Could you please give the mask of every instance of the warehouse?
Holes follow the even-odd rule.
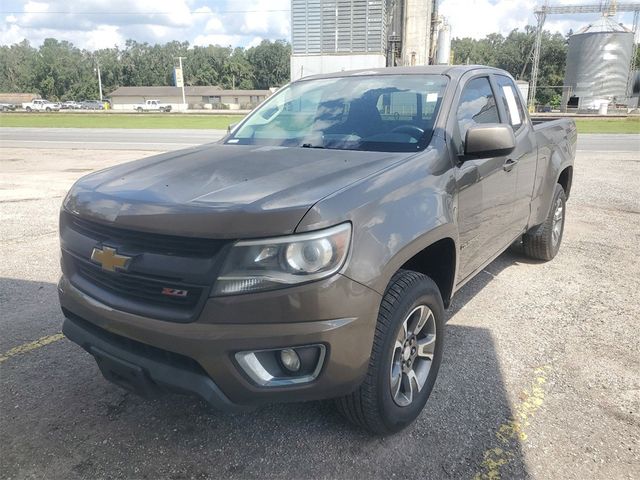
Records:
[[[218,109],[241,110],[252,109],[271,94],[271,90],[224,90],[217,86],[186,86],[185,91],[185,99],[189,109]],[[151,86],[143,86],[139,87],[120,87],[110,94],[111,104],[114,110],[132,111],[139,104],[149,100],[158,100],[163,103],[171,105],[173,110],[183,110],[182,89],[177,87]]]

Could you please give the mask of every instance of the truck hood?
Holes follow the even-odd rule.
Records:
[[[407,156],[407,153],[392,153],[263,146],[209,144],[199,147],[171,152],[116,166],[89,175],[79,180],[70,191],[64,203],[66,210],[83,217],[143,231],[210,238],[248,238],[292,233],[309,208],[321,199]]]

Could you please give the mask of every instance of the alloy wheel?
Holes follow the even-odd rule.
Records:
[[[390,370],[390,383],[392,398],[398,406],[405,407],[410,405],[425,385],[433,360],[436,342],[436,323],[434,315],[430,308],[425,305],[418,305],[408,314],[402,323],[395,341]]]

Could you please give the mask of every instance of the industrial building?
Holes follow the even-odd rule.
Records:
[[[268,90],[224,90],[217,86],[186,86],[185,91],[185,99],[189,109],[216,109],[221,108],[235,110],[252,108],[269,96],[272,92]],[[111,105],[114,110],[132,111],[137,106],[147,100],[158,100],[163,103],[171,105],[173,110],[181,110],[185,107],[182,102],[182,89],[178,87],[152,86],[141,86],[137,87],[120,87],[110,94]]]
[[[569,38],[562,105],[580,110],[590,110],[599,109],[602,103],[624,103],[629,95],[630,68],[634,43],[634,33],[607,16],[602,16],[599,20],[581,29]]]
[[[436,43],[439,31],[444,24],[443,19],[437,16],[437,0],[291,0],[292,45],[291,78],[295,80],[311,75],[345,70],[375,68],[400,65],[425,65],[436,62]],[[447,29],[442,35],[443,42],[449,42],[449,46],[443,45],[439,63],[448,63],[450,54],[450,36]]]

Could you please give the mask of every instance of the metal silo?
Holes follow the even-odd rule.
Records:
[[[604,16],[598,22],[591,24],[580,30],[569,38],[563,99],[563,104],[581,109],[599,109],[599,103],[616,101],[623,102],[627,96],[627,89],[634,38],[632,31],[616,23],[608,17]]]

